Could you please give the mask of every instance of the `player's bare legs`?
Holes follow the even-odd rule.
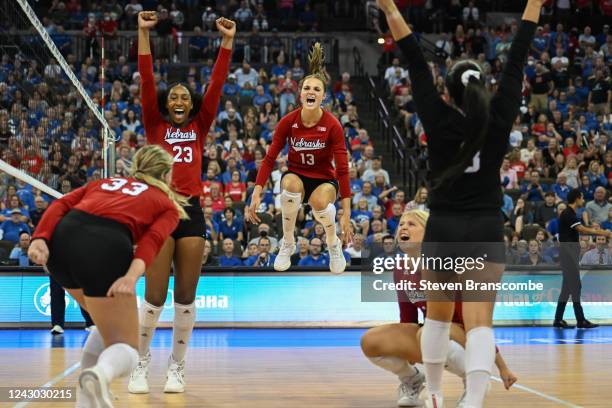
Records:
[[[287,174],[282,178],[281,185],[281,211],[283,231],[283,237],[279,243],[279,252],[274,263],[274,269],[277,271],[286,271],[291,265],[291,256],[296,252],[296,246],[294,233],[297,216],[301,207],[302,199],[304,196],[304,185],[300,178],[294,174]]]
[[[174,290],[174,312],[172,353],[169,359],[169,364],[167,374],[167,380],[164,388],[164,392],[176,393],[184,391],[185,382],[184,373],[185,356],[190,338],[192,334],[196,316],[196,312],[194,302],[198,283],[201,272],[201,261],[205,244],[205,239],[201,237],[185,237],[177,240],[175,245],[174,262],[175,269]]]
[[[334,204],[336,200],[337,191],[331,183],[323,183],[314,190],[309,199],[309,203],[312,208],[315,219],[323,225],[326,235],[326,243],[328,248],[330,260],[330,272],[337,274],[344,272],[347,263],[342,251],[342,241],[337,237],[336,218],[336,209]]]
[[[92,329],[84,346],[81,362],[82,373],[79,378],[79,387],[77,393],[77,407],[90,407],[93,401],[103,402],[104,406],[112,407],[112,398],[108,388],[114,378],[121,377],[129,374],[137,364],[138,358],[138,314],[135,295],[122,295],[110,297],[85,297],[81,289],[68,289],[69,293],[89,312],[96,325]]]
[[[139,316],[139,361],[137,367],[132,373],[128,386],[129,393],[149,393],[148,378],[148,369],[150,361],[150,356],[149,347],[153,336],[167,296],[168,290],[169,278],[175,246],[175,240],[170,237],[165,242],[157,256],[146,271],[145,278],[146,285],[145,292],[145,301],[140,305]]]

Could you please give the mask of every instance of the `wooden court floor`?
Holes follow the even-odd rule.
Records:
[[[111,389],[118,398],[115,407],[248,407],[252,408],[315,407],[338,408],[342,407],[395,408],[396,384],[394,377],[371,365],[361,354],[357,347],[347,347],[226,347],[192,348],[188,353],[186,370],[187,392],[179,395],[162,394],[166,363],[170,350],[166,348],[153,348],[150,381],[152,392],[148,395],[131,395],[127,393],[127,379],[116,380]],[[513,407],[612,407],[612,344],[557,344],[553,345],[509,345],[500,347],[506,359],[519,378],[519,387],[507,391],[494,380],[485,407]],[[79,348],[9,348],[1,347],[0,352],[0,379],[3,386],[38,386],[54,382],[53,386],[74,386],[78,375]],[[455,377],[445,374],[445,394],[448,407],[454,407],[455,400],[461,393],[462,384]],[[31,403],[18,406],[59,408],[73,406],[68,403]],[[0,403],[2,407],[12,407],[16,404]]]

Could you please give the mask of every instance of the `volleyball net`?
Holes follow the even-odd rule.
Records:
[[[112,128],[118,128],[104,108],[108,85],[104,81],[104,55],[96,53],[87,58],[73,53],[73,38],[62,28],[45,19],[42,23],[27,0],[0,1],[0,141],[3,163],[1,170],[6,172],[7,165],[15,167],[54,190],[60,189],[60,179],[53,176],[53,162],[58,160],[63,168],[75,157],[79,164],[99,164],[99,177],[105,177],[114,175],[115,139],[116,135]]]

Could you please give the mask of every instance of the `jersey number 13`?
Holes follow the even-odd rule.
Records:
[[[314,154],[306,153],[300,153],[302,164],[313,165],[315,164],[315,161]]]

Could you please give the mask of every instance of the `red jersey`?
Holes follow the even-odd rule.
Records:
[[[160,190],[132,178],[109,178],[95,181],[75,190],[52,203],[50,207],[45,211],[33,235],[33,239],[40,238],[50,241],[56,226],[64,215],[74,208],[92,215],[110,219],[125,225],[130,229],[133,241],[137,248],[133,257],[142,259],[148,266],[161,248],[163,244],[179,223],[179,214],[173,202]]]
[[[183,195],[190,196],[199,196],[201,192],[201,177],[203,145],[218,108],[223,85],[228,74],[232,50],[221,47],[213,69],[207,91],[203,98],[200,110],[196,116],[181,128],[176,128],[162,117],[159,110],[153,72],[152,55],[138,55],[138,66],[141,77],[141,84],[143,123],[148,143],[160,145],[174,157],[173,176],[172,184],[175,190]]]
[[[285,115],[279,122],[274,133],[273,139],[257,175],[256,184],[263,187],[271,175],[277,156],[287,143],[289,144],[288,165],[288,170],[309,178],[331,180],[336,179],[339,183],[340,194],[342,198],[352,197],[349,181],[347,151],[342,127],[339,121],[330,113],[325,111],[317,124],[312,127],[304,127],[301,118],[301,107]],[[335,168],[331,160],[335,160]]]
[[[418,318],[418,311],[420,310],[424,317],[426,316],[427,305],[424,291],[417,290],[413,291],[399,291],[398,289],[397,294],[400,313],[400,323],[419,323]],[[417,283],[421,278],[420,272],[413,274],[411,274],[402,270],[396,270],[394,274],[394,281],[397,283],[403,280],[409,280]],[[456,300],[452,322],[463,325],[462,303]]]

